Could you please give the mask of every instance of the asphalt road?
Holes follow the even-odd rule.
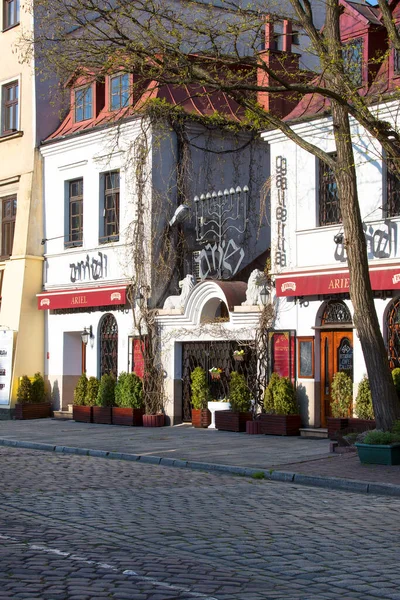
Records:
[[[125,462],[17,449],[0,448],[0,599],[61,600],[193,600],[330,599],[337,598],[342,600],[399,599],[399,525],[400,499],[340,492],[231,476]]]

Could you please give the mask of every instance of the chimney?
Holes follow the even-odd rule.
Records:
[[[292,25],[290,21],[285,19],[284,21],[283,19],[283,46],[282,48],[283,52],[291,52],[292,44]]]

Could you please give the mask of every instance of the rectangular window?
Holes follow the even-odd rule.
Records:
[[[19,125],[19,86],[18,81],[14,81],[2,86],[1,90],[2,100],[2,135],[7,135],[16,131],[18,131]]]
[[[81,178],[69,182],[68,204],[69,222],[68,240],[66,242],[65,246],[81,246],[83,239],[83,179]]]
[[[103,174],[104,182],[103,211],[103,229],[102,234],[100,237],[100,242],[104,243],[119,240],[119,226],[120,192],[120,176],[119,171],[114,171],[109,173]]]
[[[78,122],[85,120],[91,119],[93,115],[93,107],[92,90],[92,86],[87,87],[79,89],[75,91],[75,121]]]
[[[128,73],[115,76],[111,77],[110,82],[110,104],[111,110],[117,110],[126,107],[129,103],[130,92],[129,77]]]
[[[314,337],[302,337],[298,339],[298,350],[297,354],[298,358],[298,378],[314,378]]]
[[[2,258],[6,258],[10,257],[12,253],[17,207],[17,196],[10,196],[2,199],[2,229],[1,233],[2,237],[1,242],[1,254]]]
[[[363,83],[362,71],[363,63],[363,38],[359,38],[346,43],[343,47],[342,52],[344,69],[353,84],[358,87],[361,87]]]
[[[341,223],[341,217],[338,193],[336,180],[332,169],[327,164],[320,160],[319,163],[319,226],[331,225]],[[336,159],[336,152],[330,156]]]
[[[20,18],[20,0],[3,0],[3,30],[7,29],[19,24]]]
[[[386,194],[385,217],[392,217],[400,215],[400,179],[398,175],[394,172],[394,169],[389,160],[386,163]]]

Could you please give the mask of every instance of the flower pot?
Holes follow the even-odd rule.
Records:
[[[165,415],[163,414],[158,414],[154,415],[143,415],[143,426],[146,427],[163,427],[165,423]]]
[[[400,443],[389,445],[365,444],[356,442],[355,445],[357,449],[359,458],[362,464],[398,465],[400,465]]]
[[[230,410],[230,404],[229,402],[219,401],[210,401],[207,405],[209,410],[211,414],[211,423],[208,428],[215,428],[215,412],[217,411],[221,411]]]
[[[211,412],[207,409],[192,409],[192,423],[193,427],[198,428],[208,428],[211,423]]]
[[[375,420],[371,420],[354,418],[349,418],[348,421],[348,427],[353,431],[362,433],[362,432],[374,429],[376,428],[376,424]]]
[[[15,419],[22,420],[28,419],[32,419],[47,418],[51,416],[51,403],[17,403],[15,407]]]
[[[228,410],[221,411],[215,411],[215,428],[219,430],[237,432],[246,432],[246,422],[252,420],[252,412],[239,412]]]
[[[77,422],[93,423],[93,415],[92,406],[75,406],[74,404],[73,409],[73,419]]]
[[[259,420],[255,421],[247,421],[246,424],[246,433],[253,435],[261,434],[261,424]]]
[[[264,413],[260,415],[260,430],[262,434],[271,435],[297,436],[300,434],[299,430],[301,426],[301,415],[284,415],[264,414]]]
[[[210,373],[211,377],[211,379],[216,380],[220,380],[221,376],[221,374],[219,373]]]
[[[112,424],[112,407],[106,407],[94,406],[93,409],[93,423],[100,424]]]
[[[143,409],[132,408],[126,407],[112,407],[112,425],[135,426],[143,426]]]
[[[335,440],[336,438],[336,434],[340,431],[348,428],[349,426],[348,421],[350,420],[347,418],[341,418],[327,417],[328,439]]]
[[[238,362],[244,361],[244,355],[234,355],[234,360]]]

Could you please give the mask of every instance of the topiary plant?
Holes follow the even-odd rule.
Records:
[[[36,372],[34,376],[31,381],[31,399],[32,403],[41,403],[45,402],[45,384],[44,379],[40,372]]]
[[[368,378],[365,375],[358,386],[356,401],[356,412],[359,419],[365,419],[374,420],[374,415],[372,401],[372,397]]]
[[[115,406],[123,408],[130,408],[139,409],[143,408],[143,389],[142,380],[134,373],[128,373],[122,372],[119,376],[118,381],[115,387]]]
[[[30,403],[32,400],[32,384],[28,376],[23,375],[19,381],[17,392],[17,398],[19,402],[23,403]]]
[[[282,376],[276,383],[273,388],[274,410],[275,414],[280,415],[290,415],[299,414],[298,404],[296,398],[296,393],[293,385],[290,379]]]
[[[248,412],[251,408],[251,395],[244,375],[234,371],[230,373],[229,392],[229,400],[231,405],[231,409],[236,412]]]
[[[104,374],[101,378],[98,393],[96,400],[96,406],[107,407],[112,407],[115,402],[115,380],[113,376],[109,374]]]
[[[273,391],[276,385],[281,379],[280,375],[278,373],[272,372],[268,385],[264,393],[264,409],[267,414],[274,414],[275,410],[274,406],[274,402]]]
[[[191,378],[191,397],[193,408],[196,410],[206,409],[208,402],[211,398],[207,377],[205,370],[200,367],[196,367],[192,372],[190,376]]]
[[[77,406],[81,406],[85,404],[87,389],[88,380],[87,379],[86,373],[82,373],[78,380],[77,386],[75,388],[74,393],[73,404]]]
[[[87,380],[87,386],[85,398],[85,402],[84,402],[86,406],[94,406],[96,403],[96,399],[97,399],[100,382],[96,377],[92,376]]]
[[[338,372],[334,375],[331,387],[331,398],[332,396],[331,410],[332,416],[336,418],[341,418],[348,417],[351,408],[353,393],[353,384],[351,379],[347,373],[343,372]]]
[[[392,370],[392,374],[393,382],[395,386],[397,393],[400,394],[400,368],[396,368]]]

